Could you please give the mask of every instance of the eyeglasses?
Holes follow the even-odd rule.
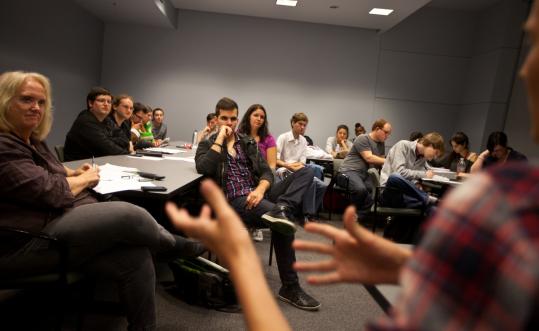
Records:
[[[143,116],[141,116],[137,114],[133,114],[133,117],[139,119],[141,122],[143,120]]]

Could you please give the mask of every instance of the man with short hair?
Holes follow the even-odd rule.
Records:
[[[215,113],[209,113],[206,117],[207,124],[205,128],[198,133],[197,139],[197,143],[199,143],[203,140],[208,138],[211,134],[215,133],[218,129],[217,122],[217,117]]]
[[[403,140],[398,142],[390,149],[381,172],[380,184],[385,187],[381,196],[381,203],[385,206],[403,208],[425,208],[429,206],[429,202],[434,202],[427,193],[419,189],[416,185],[419,179],[424,178],[432,178],[434,174],[427,162],[443,154],[444,150],[444,141],[441,135],[436,132],[432,132],[415,141]]]
[[[129,150],[114,143],[110,138],[109,131],[104,121],[111,111],[112,95],[109,91],[101,87],[93,87],[87,95],[87,109],[80,112],[67,135],[64,148],[64,155],[65,161],[69,161],[109,155],[128,154]]]
[[[130,139],[130,133],[131,125],[130,120],[133,110],[133,102],[132,97],[124,94],[122,94],[114,98],[112,106],[112,110],[108,116],[106,117],[104,121],[109,131],[110,139],[119,146],[128,150],[130,153],[134,151]]]
[[[352,147],[340,167],[338,176],[336,180],[338,185],[345,187],[347,181],[346,177],[349,177],[348,186],[350,193],[350,198],[356,207],[358,214],[362,215],[368,213],[373,203],[373,198],[370,193],[373,189],[373,185],[368,174],[368,169],[374,167],[379,168],[384,164],[385,146],[386,139],[390,136],[392,129],[391,124],[384,119],[379,119],[372,124],[372,131],[368,134],[362,134],[356,137]]]
[[[220,130],[199,143],[195,156],[196,168],[198,172],[214,179],[223,190],[229,202],[240,216],[244,222],[255,224],[261,220],[267,223],[272,231],[272,235],[279,272],[282,284],[279,294],[280,299],[304,310],[318,310],[321,304],[302,290],[299,284],[297,273],[293,270],[292,266],[296,259],[294,251],[291,246],[296,228],[293,215],[302,216],[301,208],[303,196],[313,177],[313,171],[308,168],[301,169],[280,182],[274,184],[272,170],[259,152],[257,143],[253,138],[235,131],[238,120],[238,105],[233,99],[223,98],[216,104],[216,113]]]
[[[290,121],[291,127],[291,131],[281,134],[277,140],[277,167],[276,174],[281,179],[305,167],[314,169],[314,175],[313,180],[303,199],[303,209],[309,219],[313,219],[320,209],[327,186],[324,182],[323,167],[315,164],[306,164],[306,156],[308,143],[305,137],[305,133],[308,122],[307,115],[301,112],[293,115]]]

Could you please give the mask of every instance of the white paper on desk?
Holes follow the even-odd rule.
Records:
[[[178,149],[169,148],[157,147],[149,147],[151,148],[146,148],[145,150],[171,154],[175,154],[185,152]]]
[[[145,156],[139,157],[141,156],[129,156],[127,157],[134,158],[142,160],[159,161],[163,160],[163,158],[161,157]]]
[[[171,157],[165,156],[164,158],[168,160],[173,160],[184,161],[188,162],[195,163],[194,155],[193,157]]]
[[[141,186],[155,186],[155,184],[148,182],[139,182],[140,177],[138,175],[134,175],[133,172],[139,171],[135,168],[124,167],[112,165],[108,163],[100,167],[100,180],[97,186],[92,189],[98,193],[105,194],[128,190],[140,190]]]

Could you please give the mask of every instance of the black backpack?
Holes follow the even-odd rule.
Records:
[[[221,266],[213,262],[198,256],[197,258],[179,258],[172,261],[169,264],[174,276],[176,285],[180,298],[185,302],[227,312],[238,312],[241,310],[238,304],[233,285],[229,277],[229,271]]]

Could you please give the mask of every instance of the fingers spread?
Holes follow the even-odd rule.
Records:
[[[325,224],[319,224],[310,222],[310,223],[305,224],[304,228],[307,232],[316,233],[326,237],[330,239],[334,240],[337,235],[343,231],[332,226]]]
[[[313,285],[319,285],[336,283],[341,281],[341,279],[337,272],[332,273],[323,275],[312,275],[307,277],[308,284],[309,283]]]
[[[293,248],[297,250],[311,251],[329,255],[333,253],[333,245],[326,244],[309,241],[299,240],[294,240],[293,244]]]
[[[298,271],[331,271],[336,269],[336,264],[335,260],[332,259],[330,260],[311,262],[307,262],[303,261],[297,262],[293,265],[294,269]]]

